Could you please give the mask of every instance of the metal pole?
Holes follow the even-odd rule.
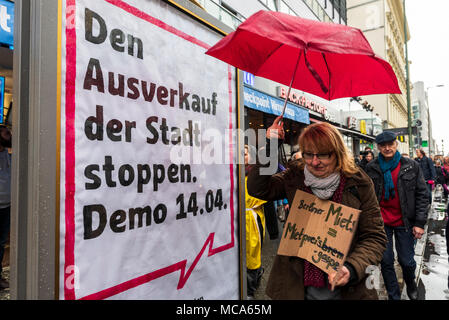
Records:
[[[297,68],[301,57],[302,49],[300,49],[299,53],[294,70],[290,84],[288,90],[287,95],[285,99],[282,112],[280,116],[281,116],[282,119],[284,116],[285,111],[287,103],[289,97],[293,82],[294,82],[295,77]]]
[[[430,114],[430,107],[429,104],[427,109],[428,113],[428,144],[429,158],[431,154],[431,142],[432,140],[431,135],[431,131]]]
[[[405,7],[405,0],[403,0],[403,6],[404,28],[404,42],[405,46],[406,78],[406,82],[407,104],[407,119],[408,125],[409,147],[409,154],[412,155],[413,153],[412,143],[412,139],[411,114],[410,89],[409,78],[409,65],[408,56],[407,35],[407,23]]]

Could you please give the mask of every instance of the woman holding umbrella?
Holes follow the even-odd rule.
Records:
[[[298,257],[276,256],[268,282],[266,292],[273,299],[297,299],[320,300],[343,299],[377,299],[376,289],[368,289],[366,283],[367,267],[379,264],[386,246],[386,239],[380,210],[370,178],[356,166],[338,130],[328,123],[317,123],[306,128],[299,138],[299,144],[303,157],[301,161],[292,162],[284,172],[271,175],[260,175],[260,165],[256,165],[250,173],[247,181],[248,193],[255,197],[269,201],[286,198],[292,203],[297,189],[312,193],[321,199],[334,201],[361,211],[356,231],[349,250],[346,261],[338,274],[329,276],[307,261]],[[278,117],[267,131],[267,139],[284,139],[282,117]],[[335,291],[329,289],[331,283],[335,283]]]

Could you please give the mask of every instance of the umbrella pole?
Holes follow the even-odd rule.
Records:
[[[290,93],[297,69],[302,52],[302,49],[300,49],[297,61],[296,62],[296,63],[293,74],[288,90],[284,103],[283,109],[281,115],[281,119],[283,118],[285,111],[287,103]]]

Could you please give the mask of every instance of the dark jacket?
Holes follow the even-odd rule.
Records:
[[[444,167],[440,166],[435,166],[436,176],[435,184],[442,184],[440,185],[446,184],[448,179],[449,179],[449,174]]]
[[[375,196],[372,182],[365,173],[361,170],[347,179],[344,189],[341,203],[347,206],[361,210],[357,228],[349,250],[346,262],[352,266],[357,275],[357,281],[341,287],[342,299],[378,299],[376,289],[368,289],[365,282],[368,275],[366,271],[369,265],[379,265],[386,246],[387,241],[383,226],[383,222],[377,200]],[[299,167],[299,161],[292,161],[286,171],[271,176],[265,175],[259,175],[259,167],[255,168],[249,173],[247,186],[249,194],[258,198],[266,200],[271,200],[287,198],[291,204],[297,189],[305,190],[303,170]],[[305,294],[304,279],[304,259],[277,255],[274,261],[267,285],[266,293],[273,299],[304,299]],[[357,197],[352,191],[355,187],[357,191]]]
[[[423,175],[426,182],[429,180],[435,180],[436,178],[436,173],[434,164],[431,159],[426,156],[421,157],[423,158],[417,158],[415,159],[419,164],[422,170]]]
[[[398,190],[400,203],[404,224],[408,228],[415,226],[422,228],[426,225],[429,202],[428,191],[420,165],[412,159],[401,157],[400,161],[401,167],[398,176],[397,186]],[[383,179],[383,175],[381,171],[378,158],[376,158],[375,161],[371,161],[367,166],[366,171],[367,173],[373,181],[376,195],[379,202],[381,202],[384,182]]]
[[[358,164],[360,168],[362,168],[365,172],[366,168],[366,167],[368,163],[368,162],[365,157],[360,161],[360,163]]]

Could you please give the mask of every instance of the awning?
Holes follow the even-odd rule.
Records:
[[[344,128],[335,126],[336,128],[347,135],[351,136],[365,140],[370,141],[375,141],[375,137],[361,133],[360,132]]]

